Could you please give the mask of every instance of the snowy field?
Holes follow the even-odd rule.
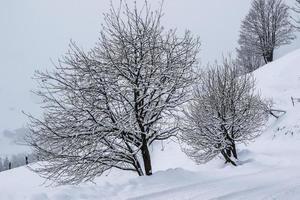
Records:
[[[267,200],[271,199],[286,200],[300,199],[300,111],[300,101],[292,105],[291,97],[300,98],[300,49],[259,69],[254,73],[258,83],[257,88],[264,97],[273,99],[275,109],[286,110],[285,114],[278,119],[271,117],[264,133],[254,142],[246,146],[242,144],[238,147],[240,162],[238,167],[224,166],[222,159],[216,159],[204,165],[197,166],[182,153],[178,144],[174,141],[155,144],[152,150],[154,175],[150,177],[137,177],[136,174],[113,170],[101,177],[96,178],[94,183],[85,183],[78,186],[49,186],[50,182],[46,182],[38,176],[25,167],[18,168],[0,173],[0,200],[77,200],[81,199],[98,200],[143,199],[174,200],[185,200],[226,199],[230,200],[239,199],[247,200],[262,199]]]

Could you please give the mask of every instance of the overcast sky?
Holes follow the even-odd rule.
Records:
[[[35,114],[39,113],[39,106],[36,104],[37,100],[31,95],[30,90],[36,88],[35,82],[31,78],[35,70],[51,68],[51,64],[50,59],[56,60],[67,50],[70,39],[74,40],[80,46],[85,49],[89,49],[97,41],[97,37],[101,27],[102,17],[102,13],[107,11],[109,4],[109,0],[7,0],[0,0],[0,27],[1,27],[0,38],[0,131],[7,129],[16,129],[26,125],[26,117],[20,112],[23,110]],[[163,21],[165,26],[169,28],[177,28],[179,32],[188,29],[201,38],[202,44],[200,56],[202,64],[222,58],[222,54],[234,53],[237,43],[239,31],[240,23],[242,19],[246,15],[250,5],[251,0],[165,0],[164,9],[165,16]],[[300,43],[298,39],[291,46],[281,49],[280,56],[292,50],[300,47]],[[155,0],[149,0],[154,7],[157,6],[159,1]]]

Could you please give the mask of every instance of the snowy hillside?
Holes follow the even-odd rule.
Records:
[[[264,96],[273,98],[276,104],[283,106],[288,108],[292,106],[290,97],[300,97],[300,50],[297,50],[285,56],[261,68],[254,72],[257,82],[257,88],[259,88]]]
[[[257,87],[258,89],[264,97],[270,98],[273,100],[275,109],[285,110],[287,114],[280,118],[273,129],[281,133],[276,135],[291,134],[295,133],[295,137],[300,137],[296,134],[300,132],[300,111],[299,113],[300,104],[300,49],[293,52],[276,61],[261,68],[254,73],[257,81]],[[293,106],[292,97],[294,100],[294,104]]]
[[[240,167],[224,166],[222,160],[216,159],[205,165],[197,166],[181,152],[178,144],[172,141],[156,144],[152,150],[154,174],[152,177],[139,177],[131,173],[114,170],[96,179],[95,183],[88,183],[77,186],[70,186],[48,187],[41,185],[45,181],[24,167],[0,173],[0,200],[17,200],[21,199],[36,200],[69,200],[85,199],[94,200],[105,199],[109,200],[118,199],[158,199],[165,200],[170,199],[174,200],[195,199],[199,200],[208,199],[250,199],[300,199],[300,161],[299,157],[300,151],[300,101],[292,105],[291,97],[300,98],[300,49],[280,59],[261,68],[254,73],[258,83],[257,88],[265,98],[273,98],[274,108],[286,111],[279,119],[271,118],[266,131],[253,144],[239,146]]]

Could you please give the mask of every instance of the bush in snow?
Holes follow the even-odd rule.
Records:
[[[293,26],[290,21],[289,7],[281,0],[253,0],[251,9],[248,14],[242,22],[239,41],[240,50],[246,50],[239,53],[242,58],[251,56],[251,57],[255,56],[260,57],[267,63],[273,61],[274,50],[279,47],[283,45],[289,44],[296,37],[293,33]]]
[[[91,51],[87,53],[79,49],[75,44],[71,43],[69,52],[55,67],[54,72],[37,72],[36,77],[41,87],[36,94],[43,99],[44,116],[40,119],[30,116],[30,127],[31,133],[27,139],[39,158],[41,167],[33,169],[43,176],[61,183],[75,184],[84,181],[88,181],[112,168],[137,172],[140,175],[151,175],[152,171],[149,147],[155,140],[164,140],[176,134],[178,130],[175,121],[174,113],[179,106],[185,102],[191,85],[195,80],[193,69],[196,64],[200,44],[198,38],[193,38],[190,32],[186,32],[182,37],[177,37],[175,30],[165,30],[161,24],[162,10],[152,11],[146,2],[140,11],[135,4],[134,9],[130,9],[126,4],[121,3],[121,7],[117,9],[112,7],[109,13],[105,14],[105,22],[102,28],[99,41]]]
[[[193,100],[189,103],[185,112],[185,116],[182,121],[182,130],[181,139],[187,145],[183,148],[187,155],[198,163],[203,163],[207,162],[221,153],[225,159],[226,163],[230,163],[236,165],[235,161],[238,157],[236,149],[236,143],[246,143],[257,137],[260,133],[262,128],[268,117],[268,107],[264,100],[254,91],[255,81],[251,75],[239,75],[238,68],[234,63],[225,59],[222,66],[218,65],[211,67],[203,73],[198,84],[195,88],[193,94]]]

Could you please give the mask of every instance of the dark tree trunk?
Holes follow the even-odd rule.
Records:
[[[233,140],[231,141],[232,143],[232,153],[235,159],[237,159],[238,158],[236,148],[235,142]]]
[[[229,142],[230,140],[231,145],[223,152],[226,153],[227,159],[228,157],[232,162],[230,162],[230,163],[234,162],[230,159],[231,158],[232,154],[235,159],[239,158],[238,157],[237,154],[236,147],[234,139],[233,140],[231,135],[231,138],[226,131],[226,138]]]
[[[268,62],[265,55],[263,55],[263,58],[266,65]]]
[[[139,176],[144,176],[144,173],[139,162],[138,161],[137,159],[134,166],[136,170],[136,172],[137,172]]]
[[[29,163],[27,155],[25,158],[25,164],[28,165]]]
[[[236,146],[234,140],[230,139],[231,145],[228,149],[225,149],[221,151],[221,153],[225,159],[225,163],[230,163],[235,166],[237,166],[237,164],[231,159],[231,155],[233,155],[233,156],[236,160],[238,156],[237,155]]]
[[[231,154],[232,150],[230,149],[226,149],[226,155],[229,157],[231,157]]]
[[[138,157],[137,159],[137,155],[133,155],[134,159],[133,160],[133,165],[135,169],[139,176],[143,176],[144,174],[144,173],[141,166]],[[127,147],[130,153],[133,154],[133,151],[129,144],[126,142],[125,143],[125,144]]]
[[[136,168],[136,172],[137,172],[139,176],[144,176],[144,174],[141,168]]]
[[[225,159],[225,163],[230,163],[234,166],[237,166],[235,162],[231,160],[232,159],[228,156],[227,151],[228,150],[222,150],[221,153]]]
[[[148,176],[152,175],[152,171],[151,160],[149,151],[147,142],[145,141],[147,140],[144,140],[142,146],[141,151],[142,149],[142,155],[144,164],[145,174]]]
[[[266,64],[273,61],[273,51],[269,52],[265,55],[264,54],[264,59]]]

